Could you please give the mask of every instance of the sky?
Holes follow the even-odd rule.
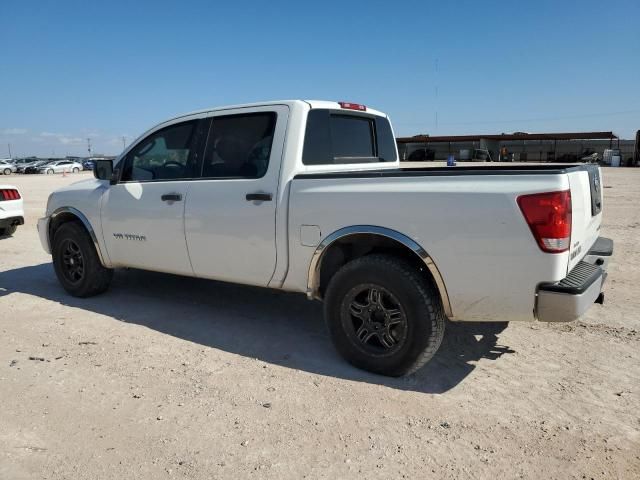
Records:
[[[389,113],[398,137],[418,134],[445,135],[512,132],[613,131],[623,138],[633,138],[640,127],[640,1],[543,0],[529,1],[317,1],[130,1],[1,0],[0,13],[0,157],[7,156],[10,143],[13,156],[87,155],[87,138],[91,139],[93,153],[116,154],[151,126],[175,115],[204,108],[256,101],[299,98],[354,101]]]

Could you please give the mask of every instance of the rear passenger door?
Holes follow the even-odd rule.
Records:
[[[188,249],[195,274],[200,277],[247,284],[266,286],[273,275],[276,263],[276,233],[275,228],[277,191],[289,110],[287,106],[275,105],[248,109],[235,109],[216,112],[211,118],[201,170],[201,178],[190,183],[185,212],[185,226]]]

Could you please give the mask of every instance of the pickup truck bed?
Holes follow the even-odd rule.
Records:
[[[518,196],[543,190],[564,190],[581,180],[588,185],[590,171],[597,170],[598,166],[580,165],[530,165],[524,166],[468,166],[316,173],[303,173],[295,176],[291,187],[290,218],[292,270],[284,284],[285,288],[294,289],[309,274],[304,267],[297,271],[295,265],[308,265],[314,250],[303,247],[295,225],[317,225],[323,235],[351,226],[356,218],[361,226],[384,227],[407,236],[425,249],[442,279],[445,310],[449,318],[468,321],[530,321],[536,318],[537,292],[540,284],[561,282],[598,239],[600,213],[592,217],[590,208],[583,208],[578,201],[574,202],[573,242],[569,250],[563,253],[549,254],[540,250],[517,204]],[[557,315],[557,321],[576,318]],[[379,223],[380,217],[385,219],[384,226]]]
[[[511,175],[534,174],[561,174],[573,171],[588,171],[598,166],[587,164],[533,164],[521,165],[503,164],[469,165],[458,163],[455,167],[441,166],[426,166],[385,169],[354,171],[307,173],[298,174],[295,178],[367,178],[387,176],[397,177],[418,176],[416,177],[429,176],[481,175]]]

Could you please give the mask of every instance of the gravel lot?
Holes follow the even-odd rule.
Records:
[[[68,297],[56,281],[49,256],[41,250],[35,226],[45,207],[47,196],[54,188],[88,177],[86,173],[68,176],[13,176],[0,179],[20,187],[26,200],[26,223],[13,237],[0,240],[0,479],[265,478],[640,478],[640,202],[640,169],[605,169],[605,222],[601,232],[617,242],[603,306],[595,305],[581,321],[569,324],[512,324],[507,327],[483,324],[449,324],[445,343],[433,361],[412,378],[390,379],[361,372],[349,366],[335,354],[323,325],[320,303],[307,301],[303,296],[132,270],[118,271],[109,293],[86,300]]]

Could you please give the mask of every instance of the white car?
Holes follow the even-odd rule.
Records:
[[[17,170],[17,166],[11,162],[4,160],[0,160],[0,174],[6,175],[10,175],[11,173],[15,173]]]
[[[67,173],[77,173],[83,170],[83,166],[80,163],[68,160],[62,160],[60,161],[55,161],[42,166],[38,168],[38,172],[49,174],[66,172]]]
[[[19,225],[23,225],[24,221],[23,200],[21,195],[17,188],[13,186],[0,184],[0,238],[13,235]]]
[[[337,350],[353,365],[378,373],[396,376],[413,372],[427,362],[440,346],[447,318],[452,321],[571,321],[583,314],[594,302],[603,303],[602,287],[614,242],[599,236],[602,217],[601,171],[594,165],[506,165],[400,168],[394,135],[387,115],[362,105],[343,102],[293,100],[216,108],[180,116],[157,125],[131,144],[115,162],[97,160],[93,179],[62,188],[50,195],[45,216],[37,222],[42,245],[52,256],[57,278],[70,295],[86,297],[106,291],[115,268],[130,267],[304,293],[323,302],[325,319]]]

